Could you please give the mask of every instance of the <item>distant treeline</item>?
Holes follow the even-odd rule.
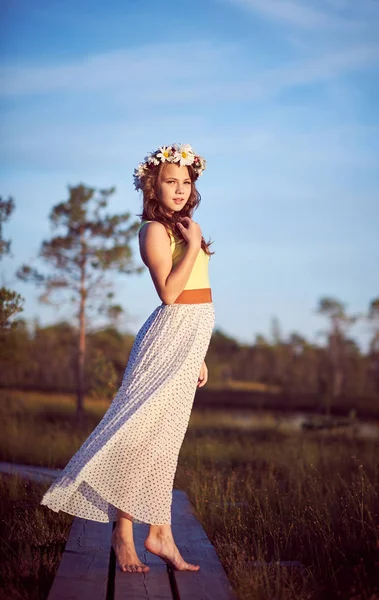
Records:
[[[257,336],[255,342],[250,345],[240,343],[217,328],[213,333],[206,359],[209,371],[209,382],[205,389],[198,391],[196,402],[200,405],[248,407],[250,403],[256,407],[277,408],[329,409],[336,410],[340,407],[363,408],[366,415],[379,404],[379,383],[378,352],[374,348],[364,355],[353,340],[340,338],[338,348],[338,364],[336,364],[335,345],[316,346],[297,334],[292,334],[287,341],[276,340],[270,343],[262,336]],[[75,393],[77,378],[78,331],[65,321],[45,328],[35,324],[33,329],[20,319],[17,326],[3,340],[1,359],[0,387],[56,392]],[[120,333],[115,327],[109,327],[87,335],[87,352],[85,368],[85,394],[102,396],[111,399],[121,381],[134,340],[133,335]]]
[[[40,303],[59,302],[72,307],[72,319],[46,327],[34,325],[31,329],[24,320],[15,318],[23,311],[23,300],[17,292],[4,286],[0,287],[0,387],[45,391],[76,393],[77,417],[83,417],[85,395],[89,394],[111,399],[121,381],[134,339],[132,335],[121,333],[118,329],[124,307],[115,303],[112,273],[116,272],[128,275],[143,273],[145,265],[135,263],[131,242],[137,235],[139,224],[128,211],[121,214],[110,214],[107,209],[108,201],[116,188],[98,189],[81,184],[68,187],[68,198],[53,206],[49,216],[50,223],[56,234],[50,239],[41,241],[37,264],[32,260],[18,268],[16,275],[21,281],[33,283],[40,292]],[[321,404],[327,412],[343,402],[345,406],[375,406],[379,401],[379,296],[369,302],[367,314],[350,314],[346,310],[345,304],[336,298],[326,296],[319,299],[316,313],[328,321],[328,330],[320,332],[326,345],[316,345],[295,332],[283,340],[277,320],[273,319],[271,341],[258,334],[253,344],[242,344],[218,329],[214,331],[206,359],[209,370],[209,381],[205,390],[199,389],[198,396],[216,406],[229,402],[233,405],[245,405],[249,397],[254,404],[301,405],[307,397],[307,406]],[[369,351],[364,355],[354,340],[349,337],[349,329],[360,320],[364,320],[372,334]],[[15,207],[14,198],[0,199],[0,258],[10,253],[10,241],[2,238],[2,224],[8,220]],[[94,333],[94,315],[106,315],[110,326]],[[228,394],[216,394],[210,401],[212,388],[228,389]],[[41,272],[39,261],[45,266]],[[279,290],[277,302],[280,307]]]

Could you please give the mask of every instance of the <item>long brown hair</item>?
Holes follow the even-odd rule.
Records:
[[[188,200],[183,208],[179,211],[174,213],[172,217],[167,216],[159,199],[159,182],[160,176],[166,164],[161,162],[159,165],[150,167],[143,180],[143,208],[142,213],[137,215],[143,220],[153,220],[162,223],[165,227],[167,232],[173,235],[180,240],[185,241],[185,238],[179,230],[176,224],[185,216],[192,218],[192,214],[198,207],[202,198],[196,187],[195,182],[198,176],[190,164],[187,166],[191,183],[191,192]],[[202,235],[201,243],[201,247],[207,255],[211,255],[215,253],[208,248],[213,243],[210,239],[207,243]]]

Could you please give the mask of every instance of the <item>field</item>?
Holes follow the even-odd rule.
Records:
[[[268,414],[253,426],[242,424],[231,411],[194,411],[180,454],[175,486],[185,490],[195,507],[197,515],[214,545],[239,598],[243,600],[329,600],[335,598],[347,598],[351,600],[374,600],[379,598],[379,514],[378,438],[360,438],[348,432],[289,431],[274,416]],[[5,433],[0,440],[0,460],[62,468],[105,412],[107,403],[86,401],[87,416],[80,429],[75,425],[74,406],[72,397],[11,392],[2,392],[0,415]],[[37,504],[44,487],[2,478],[1,497],[5,518],[2,522],[3,544],[16,548],[25,573],[35,571],[40,574],[37,592],[31,598],[45,598],[63,546],[62,541],[67,534],[71,517],[62,515],[60,521],[56,514]],[[3,548],[0,576],[6,573],[11,598],[19,598],[16,590],[33,583],[20,574],[13,556]],[[17,545],[17,538],[26,526],[28,543]],[[276,561],[298,561],[303,566],[285,567]]]
[[[26,481],[16,476],[1,475],[0,480],[0,506],[1,510],[0,533],[0,599],[5,600],[37,600],[46,598],[49,589],[58,566],[69,533],[72,517],[62,513],[58,515],[38,506],[41,495],[46,486]]]

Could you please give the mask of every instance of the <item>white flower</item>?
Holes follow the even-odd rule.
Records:
[[[191,153],[189,154],[195,155],[194,151],[191,146],[192,145],[186,144],[181,144],[179,147],[179,151],[182,152]]]
[[[181,144],[177,150],[176,148],[175,157],[175,162],[179,162],[180,166],[185,166],[190,165],[193,163],[194,157],[194,152],[192,148],[189,144]]]
[[[160,164],[159,163],[160,161],[152,154],[148,156],[147,161],[150,164],[152,164],[156,166]]]
[[[146,172],[146,163],[139,163],[138,167],[134,169],[133,177],[134,179],[134,185],[136,190],[141,189],[142,189],[141,181],[144,176],[145,178]]]
[[[137,172],[137,168],[136,170],[135,168],[133,176],[134,182],[134,186],[136,190],[141,189],[141,182],[140,177]]]
[[[136,175],[138,175],[138,177],[141,177],[145,175],[145,164],[143,163],[139,163],[138,167],[135,170]]]
[[[204,171],[206,167],[206,160],[202,157],[198,157],[199,159],[200,166],[199,171],[199,175],[203,174],[202,173],[202,171]]]
[[[162,161],[160,162],[170,161],[170,157],[172,156],[171,148],[170,146],[166,147],[167,146],[163,146],[159,148],[159,152],[156,155],[157,159],[159,159]]]

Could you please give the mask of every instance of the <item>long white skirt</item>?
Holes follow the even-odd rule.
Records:
[[[99,522],[108,522],[117,520],[117,508],[129,513],[135,523],[171,524],[172,489],[180,449],[187,429],[201,366],[207,351],[215,321],[214,304],[210,302],[197,304],[162,304],[155,309],[137,333],[120,388],[102,419],[43,496],[41,503],[56,512],[60,511]]]

